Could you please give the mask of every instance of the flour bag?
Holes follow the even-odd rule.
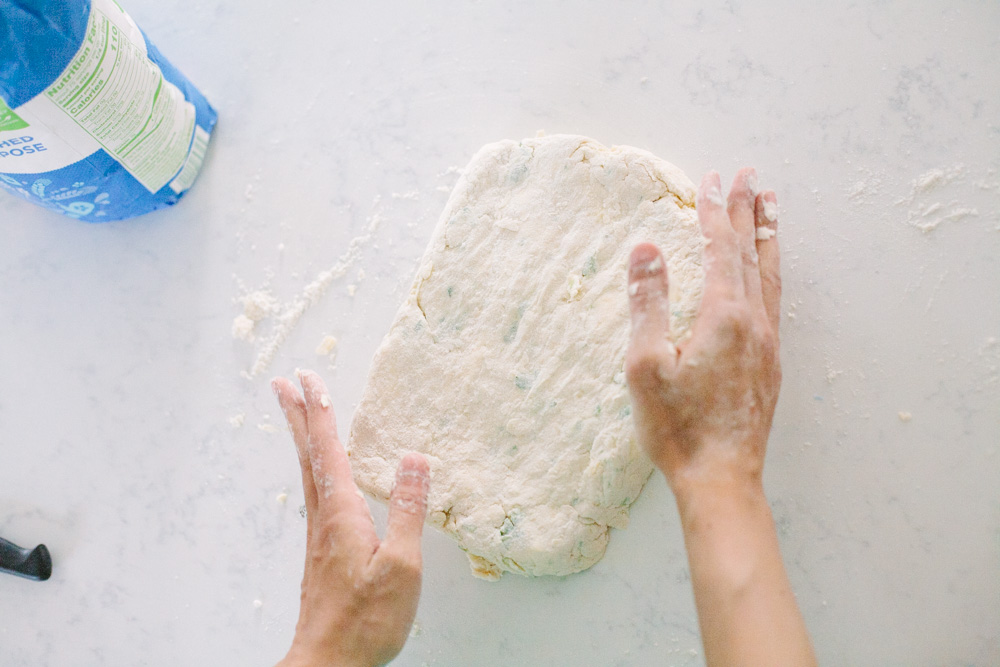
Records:
[[[26,199],[79,220],[95,222],[125,219],[175,204],[194,181],[203,162],[217,114],[201,93],[163,57],[115,0],[0,0],[0,186]]]

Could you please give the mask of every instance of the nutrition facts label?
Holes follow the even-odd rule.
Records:
[[[150,192],[157,192],[173,178],[185,163],[195,127],[195,110],[178,88],[164,79],[158,67],[148,59],[141,35],[128,18],[115,4],[95,0],[92,5],[86,36],[78,53],[60,77],[44,92],[44,96],[56,105],[113,157]]]

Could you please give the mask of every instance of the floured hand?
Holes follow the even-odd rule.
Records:
[[[388,524],[385,540],[378,540],[368,506],[353,480],[347,455],[338,437],[334,415],[324,382],[312,371],[299,372],[304,396],[284,377],[271,382],[293,436],[300,461],[307,512],[307,553],[301,592],[300,612],[292,647],[280,666],[321,665],[365,666],[383,665],[397,655],[403,647],[416,612],[421,584],[421,560],[420,541],[425,515],[429,477],[427,461],[419,454],[409,454],[401,460],[390,500]]]
[[[780,290],[774,192],[756,193],[756,172],[746,168],[736,176],[726,205],[721,195],[718,173],[707,174],[701,183],[697,202],[699,218],[707,242],[704,250],[705,288],[691,338],[675,347],[668,339],[670,309],[666,266],[658,249],[650,244],[639,245],[632,253],[629,272],[629,292],[633,328],[626,365],[639,439],[652,460],[665,474],[675,492],[682,492],[686,485],[718,476],[723,480],[736,476],[759,484],[767,439],[779,389],[778,330]]]

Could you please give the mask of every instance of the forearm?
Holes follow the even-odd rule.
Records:
[[[711,665],[814,665],[815,661],[808,635],[784,569],[771,513],[760,483],[727,480],[723,482],[696,482],[676,491],[707,662]]]

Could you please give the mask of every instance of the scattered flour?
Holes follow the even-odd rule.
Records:
[[[963,207],[955,200],[946,205],[936,202],[928,206],[922,211],[915,211],[912,207],[909,212],[908,223],[926,233],[934,229],[944,222],[948,222],[980,215],[976,208]]]
[[[229,424],[234,428],[240,428],[244,424],[245,418],[245,414],[241,413],[228,418]]]
[[[912,413],[905,411],[901,411],[898,413],[898,417],[901,422],[908,422],[912,420]]]
[[[931,169],[920,175],[911,182],[909,194],[896,201],[896,205],[908,206],[907,223],[926,233],[936,228],[942,223],[978,216],[978,210],[972,207],[964,206],[956,199],[944,204],[935,196],[942,189],[956,181],[960,183],[964,181],[966,170],[963,164],[956,164],[952,166]]]
[[[867,168],[862,167],[858,169],[859,179],[849,186],[846,190],[847,197],[854,203],[869,203],[876,198],[881,198],[881,192],[883,181],[883,174],[874,172]]]
[[[261,423],[257,425],[258,429],[266,433],[271,434],[279,433],[280,432],[279,428],[272,424],[266,423]]]
[[[249,373],[251,377],[258,375],[268,367],[279,349],[294,329],[304,314],[324,296],[334,281],[346,274],[360,258],[363,246],[370,241],[374,232],[382,220],[379,210],[379,200],[377,196],[374,203],[375,210],[368,220],[368,224],[363,233],[351,240],[347,250],[332,267],[320,273],[300,293],[284,306],[276,306],[276,323],[267,337],[263,339],[258,348],[258,353]]]

